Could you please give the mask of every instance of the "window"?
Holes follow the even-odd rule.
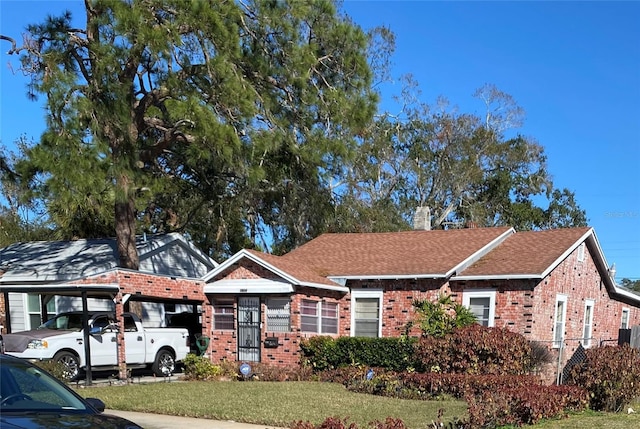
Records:
[[[310,300],[302,300],[301,305],[301,331],[306,332],[323,333],[328,334],[330,333],[337,334],[338,330],[338,307],[337,303],[321,302]]]
[[[213,303],[213,329],[218,330],[234,330],[234,303],[233,299],[215,299]]]
[[[300,312],[301,312],[301,332],[320,332],[319,328],[318,305],[319,303],[316,301],[306,300],[302,300]]]
[[[338,332],[338,304],[336,303],[322,302],[321,332],[323,333],[330,334],[328,333],[337,334]]]
[[[593,312],[595,303],[594,300],[586,300],[585,305],[583,331],[583,345],[585,348],[591,345],[592,334]]]
[[[34,329],[38,327],[43,323],[42,316],[41,299],[41,295],[37,294],[27,294],[27,308],[29,323],[28,329]],[[50,318],[56,315],[55,297],[53,297],[47,302],[46,306],[48,318]]]
[[[557,295],[556,302],[555,320],[554,327],[554,347],[557,348],[561,347],[564,339],[565,322],[566,316],[566,312],[567,296],[563,295]]]
[[[382,308],[381,304],[383,295],[382,291],[370,290],[354,290],[352,293],[352,309],[351,332],[352,336],[371,337],[381,337],[381,316]]]
[[[629,329],[629,320],[630,310],[627,308],[623,308],[622,311],[622,317],[620,329]]]
[[[266,302],[266,313],[267,331],[276,332],[290,332],[290,303],[289,298],[269,298]]]
[[[482,290],[465,290],[463,293],[463,305],[470,309],[472,313],[476,316],[476,321],[483,326],[488,327],[493,327],[495,324],[495,309],[496,291],[492,289],[484,289]]]

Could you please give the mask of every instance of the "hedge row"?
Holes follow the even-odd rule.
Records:
[[[395,371],[403,371],[412,369],[416,365],[414,358],[415,352],[414,345],[418,339],[406,337],[383,338],[347,337],[334,338],[326,336],[316,336],[300,342],[302,366],[310,366],[316,371],[321,371],[334,369],[347,366],[361,365],[386,368]]]

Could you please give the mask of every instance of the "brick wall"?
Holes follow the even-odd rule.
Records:
[[[561,369],[576,351],[582,341],[585,317],[586,300],[593,300],[594,305],[593,310],[591,348],[600,344],[617,344],[618,332],[622,317],[622,309],[626,308],[630,310],[629,325],[640,324],[640,308],[611,297],[604,284],[601,276],[607,273],[600,273],[589,252],[585,252],[584,260],[578,260],[578,249],[569,255],[548,275],[540,281],[525,280],[474,281],[460,282],[452,282],[453,295],[460,303],[463,289],[494,288],[496,293],[495,326],[508,328],[523,335],[530,340],[542,342],[551,350],[554,362],[545,369],[545,377],[549,382],[556,379],[559,359]],[[554,348],[554,332],[556,300],[559,293],[567,297],[566,321],[564,333],[565,348],[561,357],[558,348]]]
[[[261,344],[261,362],[277,365],[291,365],[299,363],[299,345],[302,340],[318,334],[301,331],[300,309],[302,300],[307,299],[338,303],[338,334],[333,337],[351,335],[351,294],[299,286],[291,297],[291,332],[270,332],[263,327],[261,333],[261,338],[272,337],[278,338],[279,346],[275,348],[266,348]],[[441,280],[419,279],[409,280],[377,280],[349,282],[348,287],[355,289],[380,289],[384,290],[382,306],[382,333],[385,337],[401,335],[405,330],[406,324],[414,319],[413,301],[426,299],[431,300],[436,299],[440,293],[449,293],[446,283]],[[208,352],[212,362],[219,362],[223,360],[237,361],[237,340],[235,330],[210,330],[211,342]],[[253,279],[260,271],[259,267],[241,263],[235,269],[228,272],[225,279]],[[262,326],[267,327],[265,295],[261,299],[261,318]],[[234,297],[234,320],[237,316],[237,301]],[[415,327],[411,330],[411,335],[419,335],[419,329]],[[208,297],[210,302],[214,297]]]

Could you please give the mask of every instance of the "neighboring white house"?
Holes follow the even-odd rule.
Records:
[[[119,270],[116,243],[115,239],[85,239],[69,241],[15,243],[0,250],[0,287],[12,287],[13,292],[0,293],[0,325],[10,319],[11,331],[29,330],[39,326],[43,313],[50,317],[60,312],[82,310],[81,298],[77,296],[15,292],[16,287],[24,291],[49,285],[56,286],[91,278]],[[138,272],[180,278],[200,279],[218,264],[178,233],[138,237],[137,246],[140,263]],[[167,313],[178,313],[193,310],[193,303],[186,305],[181,303],[181,297],[173,296],[168,292],[151,301],[142,302],[144,326],[164,326]],[[88,299],[88,310],[114,310],[114,302],[108,295],[103,298],[93,297]]]

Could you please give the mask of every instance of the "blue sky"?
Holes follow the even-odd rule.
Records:
[[[476,89],[489,82],[510,94],[526,112],[525,124],[518,132],[535,139],[544,147],[555,188],[571,190],[594,228],[608,264],[616,263],[618,281],[623,278],[640,279],[640,77],[640,2],[550,1],[526,2],[398,1],[346,0],[344,11],[365,29],[378,25],[389,26],[396,34],[393,75],[397,78],[410,72],[419,83],[424,102],[433,103],[438,95],[445,96],[462,111],[482,113],[482,105],[471,96]],[[21,135],[37,139],[45,126],[42,105],[25,100],[25,78],[12,72],[8,64],[17,69],[17,60],[7,57],[8,43],[1,42],[1,143],[8,146]],[[16,37],[28,23],[39,22],[48,14],[66,9],[81,11],[80,1],[30,1],[0,0],[0,33]],[[383,107],[390,106],[390,97],[400,91],[400,83],[384,86]]]

